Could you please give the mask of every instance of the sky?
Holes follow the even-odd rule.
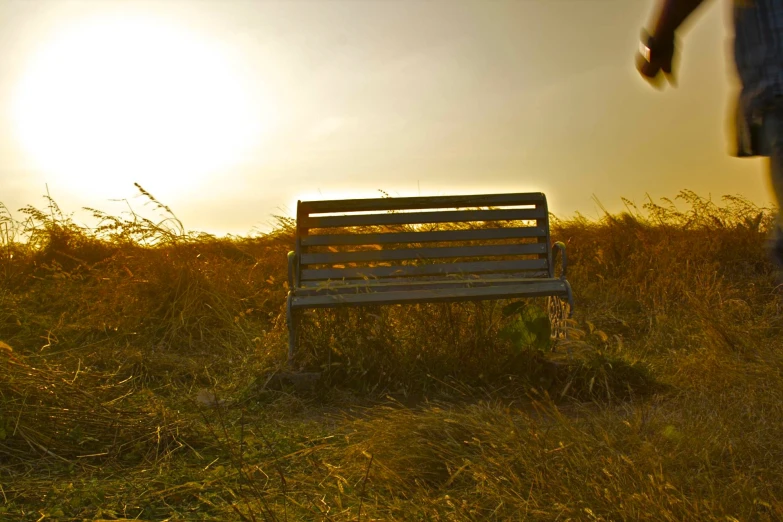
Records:
[[[653,89],[638,76],[633,62],[641,27],[649,22],[654,0],[163,0],[134,1],[0,0],[0,201],[14,213],[25,205],[43,206],[47,190],[63,210],[82,220],[82,206],[113,212],[148,210],[133,184],[137,182],[173,210],[189,230],[242,235],[270,230],[276,215],[293,215],[297,199],[434,195],[539,191],[547,194],[550,210],[560,217],[601,215],[596,199],[611,212],[623,210],[622,197],[641,204],[648,198],[674,197],[685,188],[717,200],[724,194],[741,195],[762,206],[772,204],[763,159],[733,159],[730,121],[738,87],[731,59],[731,14],[728,0],[716,0],[685,27],[677,88]]]

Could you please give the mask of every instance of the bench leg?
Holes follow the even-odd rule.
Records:
[[[297,332],[297,324],[296,324],[292,307],[292,294],[288,293],[286,308],[287,318],[287,324],[289,337],[288,354],[288,365],[290,370],[293,363],[293,359],[296,348]]]
[[[567,325],[566,320],[571,316],[568,310],[570,303],[557,296],[549,296],[547,306],[551,329],[551,338],[553,342],[552,349],[554,350],[558,341],[567,340]]]

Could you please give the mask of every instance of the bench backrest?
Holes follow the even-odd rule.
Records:
[[[389,281],[413,281],[448,276],[489,279],[515,277],[553,277],[553,271],[547,202],[544,193],[506,194],[432,197],[414,197],[313,201],[299,201],[297,207],[296,257],[299,261],[297,279],[300,285],[306,287],[322,285],[329,281],[370,279]]]

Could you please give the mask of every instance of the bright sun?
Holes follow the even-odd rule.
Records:
[[[150,18],[125,16],[95,19],[61,33],[49,41],[31,60],[18,87],[13,113],[18,138],[26,153],[49,180],[84,194],[112,194],[115,198],[132,191],[132,183],[137,180],[154,193],[193,189],[206,179],[242,161],[243,157],[257,142],[272,121],[243,83],[244,78],[221,47],[180,28]]]

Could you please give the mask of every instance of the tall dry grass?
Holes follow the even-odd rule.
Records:
[[[653,202],[593,221],[582,217],[554,220],[553,236],[567,242],[577,309],[571,328],[571,359],[552,355],[534,327],[542,304],[532,299],[523,309],[500,302],[380,307],[310,312],[303,333],[301,367],[323,372],[313,389],[299,390],[274,377],[285,365],[286,254],[293,244],[293,221],[281,217],[274,232],[256,237],[224,238],[188,233],[173,211],[139,186],[148,218],[131,209],[117,217],[92,209],[97,226],[81,226],[46,198],[44,207],[0,212],[0,518],[32,519],[134,518],[148,520],[783,520],[783,389],[778,279],[764,252],[773,213],[734,196],[716,203],[687,191],[672,201]]]

